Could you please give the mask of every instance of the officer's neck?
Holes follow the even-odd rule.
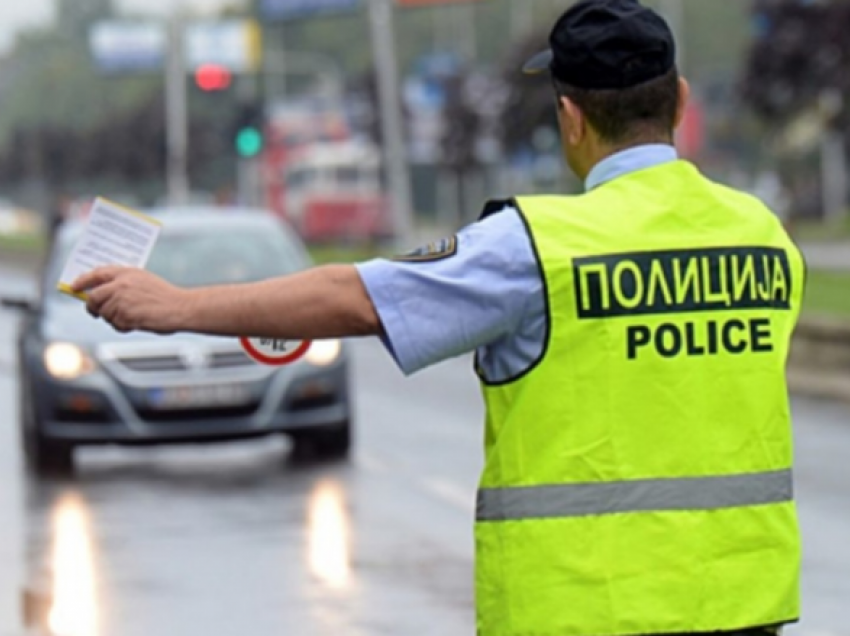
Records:
[[[616,154],[642,146],[659,144],[673,146],[674,142],[671,137],[659,136],[645,136],[626,143],[612,144],[603,142],[597,137],[588,140],[584,148],[572,158],[571,167],[581,181],[585,181],[592,170],[600,163]]]

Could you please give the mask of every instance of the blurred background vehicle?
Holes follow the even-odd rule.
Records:
[[[380,163],[380,150],[371,143],[349,141],[312,144],[304,148],[291,150],[285,163],[275,168],[281,173],[279,190],[281,198],[280,214],[291,221],[304,239],[312,243],[336,242],[362,244],[392,238],[392,221],[389,215],[388,202],[381,186]]]
[[[75,446],[97,444],[144,444],[209,441],[285,433],[294,440],[296,452],[309,449],[323,456],[346,456],[351,436],[347,354],[339,341],[315,342],[302,362],[278,369],[258,365],[243,350],[237,340],[180,334],[168,337],[139,334],[121,335],[90,316],[81,301],[55,292],[56,280],[84,226],[82,220],[67,222],[60,231],[41,280],[42,294],[38,300],[4,299],[5,304],[26,310],[18,342],[21,434],[28,461],[38,473],[71,469]],[[164,230],[148,268],[175,283],[186,287],[253,282],[302,270],[311,262],[296,234],[268,212],[240,209],[191,209],[154,212],[164,219]]]

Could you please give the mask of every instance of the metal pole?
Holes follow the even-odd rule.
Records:
[[[825,223],[834,226],[841,226],[847,215],[847,203],[848,183],[847,172],[848,164],[842,131],[828,130],[824,134],[821,146],[822,194]]]
[[[396,240],[402,249],[410,243],[412,227],[411,187],[403,131],[396,56],[393,11],[391,0],[369,0],[369,4],[375,65],[377,72],[382,131],[384,143],[384,162],[392,203]]]
[[[168,202],[170,206],[179,206],[188,203],[189,187],[187,158],[188,148],[188,123],[186,73],[183,44],[183,24],[180,17],[174,17],[170,26],[168,54],[168,62],[166,66],[166,123],[167,147],[167,178]]]
[[[255,158],[239,158],[237,166],[237,182],[236,201],[237,205],[248,207],[262,207],[262,193],[261,164],[259,159]]]
[[[844,100],[839,90],[834,89],[821,92],[820,107],[825,124],[825,128],[821,143],[822,201],[825,223],[840,225],[847,216],[848,174],[848,160],[845,148],[843,131],[835,126],[835,121],[844,108]]]

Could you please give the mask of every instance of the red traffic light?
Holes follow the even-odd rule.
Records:
[[[195,80],[198,87],[202,90],[208,92],[225,90],[231,85],[232,79],[232,74],[228,69],[222,66],[213,64],[204,64],[197,68],[195,74]]]

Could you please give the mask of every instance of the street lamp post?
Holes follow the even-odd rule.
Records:
[[[369,0],[372,39],[374,48],[374,60],[377,73],[382,130],[384,145],[384,161],[391,199],[396,240],[401,248],[408,247],[412,231],[411,184],[403,133],[400,94],[398,83],[398,72],[395,50],[395,34],[391,0]]]
[[[837,88],[823,91],[820,97],[819,105],[824,125],[824,132],[821,139],[821,151],[822,195],[824,218],[827,224],[840,226],[847,215],[848,177],[848,162],[843,131],[835,126],[835,122],[844,109],[844,101],[842,93]]]
[[[166,126],[167,148],[167,184],[168,202],[171,207],[187,204],[189,196],[188,163],[188,117],[185,56],[183,44],[183,20],[176,13],[170,24],[168,42],[168,60],[166,66]]]

